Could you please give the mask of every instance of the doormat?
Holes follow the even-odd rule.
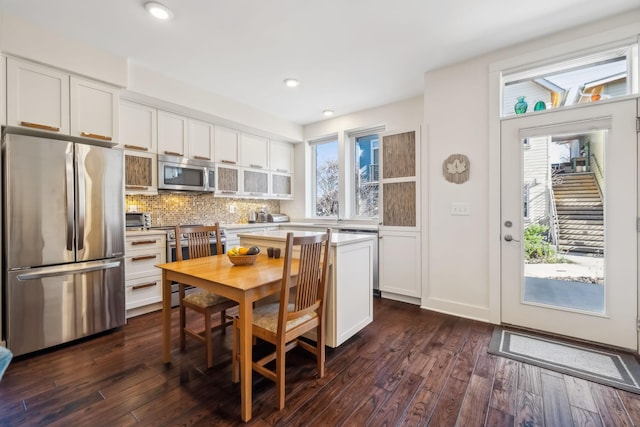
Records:
[[[633,355],[617,352],[591,348],[550,338],[543,337],[496,327],[493,332],[488,353],[509,358],[554,371],[635,393],[640,394],[640,365]]]

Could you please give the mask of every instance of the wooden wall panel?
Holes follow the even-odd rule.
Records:
[[[383,222],[384,226],[399,226],[416,227],[416,183],[412,181],[408,182],[388,183],[383,185],[383,195],[384,199],[383,216]]]
[[[383,168],[383,179],[407,177],[411,177],[416,176],[416,154],[415,137],[416,135],[414,131],[385,136],[383,138],[383,145],[382,152],[383,158],[382,162]]]

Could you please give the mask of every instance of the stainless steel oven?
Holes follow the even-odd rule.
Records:
[[[176,237],[174,229],[169,229],[167,235],[167,262],[173,262],[177,260],[176,253]],[[173,283],[171,289],[171,299],[172,307],[179,306],[179,288],[177,283]],[[215,234],[210,235],[211,255],[217,255],[217,243]],[[181,242],[182,256],[183,260],[189,259],[188,249],[186,246],[186,240],[179,236],[179,238],[182,238]],[[222,248],[224,254],[225,250],[226,239],[222,230],[221,229]],[[185,292],[188,293],[194,292],[198,289],[191,286],[187,286]]]
[[[215,184],[214,163],[206,160],[195,160],[174,156],[158,155],[158,190],[186,191],[207,192],[214,192],[215,188]]]

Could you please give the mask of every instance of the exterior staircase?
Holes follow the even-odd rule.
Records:
[[[553,190],[558,218],[558,248],[560,252],[572,252],[604,254],[604,246],[603,202],[593,173],[578,173],[576,174],[565,174],[559,175],[554,179]]]

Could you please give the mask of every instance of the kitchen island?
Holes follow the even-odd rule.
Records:
[[[337,233],[332,234],[330,255],[331,271],[327,288],[326,315],[327,322],[326,327],[326,344],[334,349],[373,321],[373,301],[374,235]],[[245,247],[258,246],[262,253],[267,253],[267,247],[279,248],[284,252],[285,240],[288,232],[293,232],[295,236],[315,235],[320,232],[280,229],[282,230],[239,234],[240,244]]]

